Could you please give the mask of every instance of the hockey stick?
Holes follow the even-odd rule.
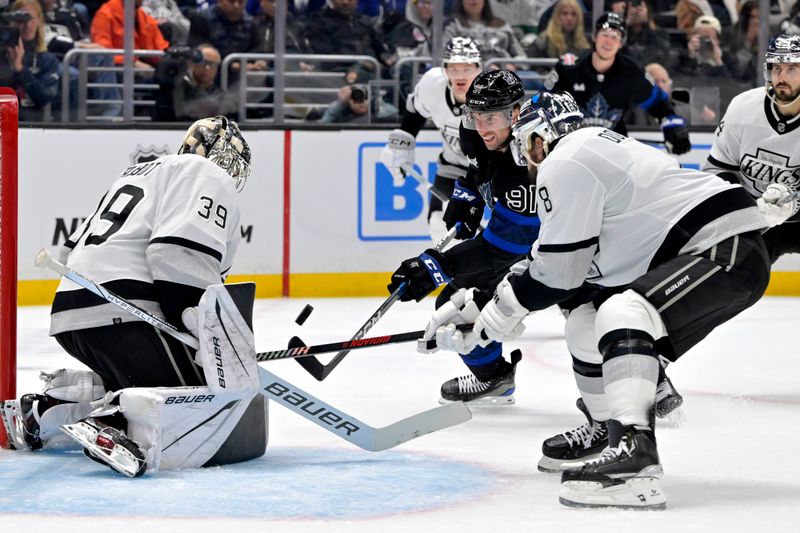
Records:
[[[352,347],[342,346],[341,350],[329,363],[324,364],[314,357],[304,357],[296,360],[309,374],[319,381],[324,380],[343,359],[349,352]],[[394,304],[402,295],[408,283],[403,281],[368,319],[351,339],[351,342],[361,339]],[[457,223],[440,241],[435,244],[434,249],[440,251],[454,238],[461,224]],[[293,337],[289,344],[289,349],[298,349],[306,345],[297,337]]]
[[[259,366],[261,394],[277,402],[345,440],[368,451],[383,451],[420,436],[470,420],[472,414],[463,402],[455,402],[416,414],[384,427],[372,427],[316,398]],[[36,266],[50,269],[67,278],[127,312],[195,349],[199,347],[197,339],[190,335],[179,331],[172,325],[109,291],[54,259],[46,250],[40,250],[35,261]]]
[[[421,339],[426,331],[420,330],[367,338],[354,338],[349,340],[317,345],[307,346],[297,337],[292,338],[289,348],[257,353],[256,357],[259,362],[293,358],[301,362],[302,358],[309,358],[314,355],[334,352],[347,353],[352,350],[413,341]],[[428,341],[432,343],[436,341]]]
[[[400,170],[404,178],[410,177],[417,181],[428,189],[429,192],[438,199],[443,202],[448,202],[449,198],[442,192],[434,188],[434,186],[430,181],[426,179],[411,166],[402,166]]]

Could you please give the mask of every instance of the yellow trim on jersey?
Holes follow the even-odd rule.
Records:
[[[321,273],[317,274],[290,274],[290,296],[295,298],[338,297],[384,297],[388,295],[386,288],[390,278],[391,273]],[[18,284],[18,306],[51,305],[58,284],[58,280],[20,280]],[[282,276],[278,274],[264,275],[244,274],[229,276],[228,282],[240,282],[251,281],[256,283],[256,298],[273,298],[280,297],[282,293]],[[766,295],[775,296],[800,296],[800,271],[772,272]]]

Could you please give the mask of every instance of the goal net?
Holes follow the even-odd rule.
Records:
[[[15,92],[8,88],[0,88],[0,400],[9,399],[16,397],[16,339],[17,285],[17,172],[18,104]],[[7,446],[7,438],[2,424],[0,424],[0,447]]]

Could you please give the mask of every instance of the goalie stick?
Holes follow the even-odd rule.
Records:
[[[259,366],[260,393],[343,439],[367,451],[383,451],[418,437],[468,421],[473,415],[463,402],[456,402],[431,409],[406,418],[384,427],[373,427],[316,398]],[[198,340],[189,334],[179,331],[176,327],[118,296],[54,259],[44,248],[37,254],[35,262],[37,267],[48,268],[158,329],[170,335],[194,349],[199,349]]]
[[[301,366],[318,381],[323,381],[344,358],[352,348],[343,346],[341,351],[328,363],[324,364],[315,357],[304,357],[296,359]],[[408,283],[403,281],[368,319],[350,340],[352,342],[363,338],[366,334],[388,310],[401,297]],[[457,222],[454,227],[432,247],[437,251],[441,251],[455,236],[461,224]],[[293,337],[288,349],[295,349],[306,345],[297,337]]]

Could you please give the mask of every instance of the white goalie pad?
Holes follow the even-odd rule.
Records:
[[[209,286],[197,306],[197,330],[200,346],[196,358],[203,368],[207,383],[212,392],[219,393],[237,391],[257,391],[260,382],[252,326],[252,311],[256,285],[252,283]]]
[[[151,473],[160,470],[202,467],[213,457],[228,440],[257,392],[216,392],[207,387],[181,387],[177,388],[138,388],[124,389],[119,397],[120,411],[128,421],[127,436],[141,445],[146,451],[147,471]],[[253,428],[254,438],[264,441],[264,434]],[[266,425],[266,410],[262,418]]]

